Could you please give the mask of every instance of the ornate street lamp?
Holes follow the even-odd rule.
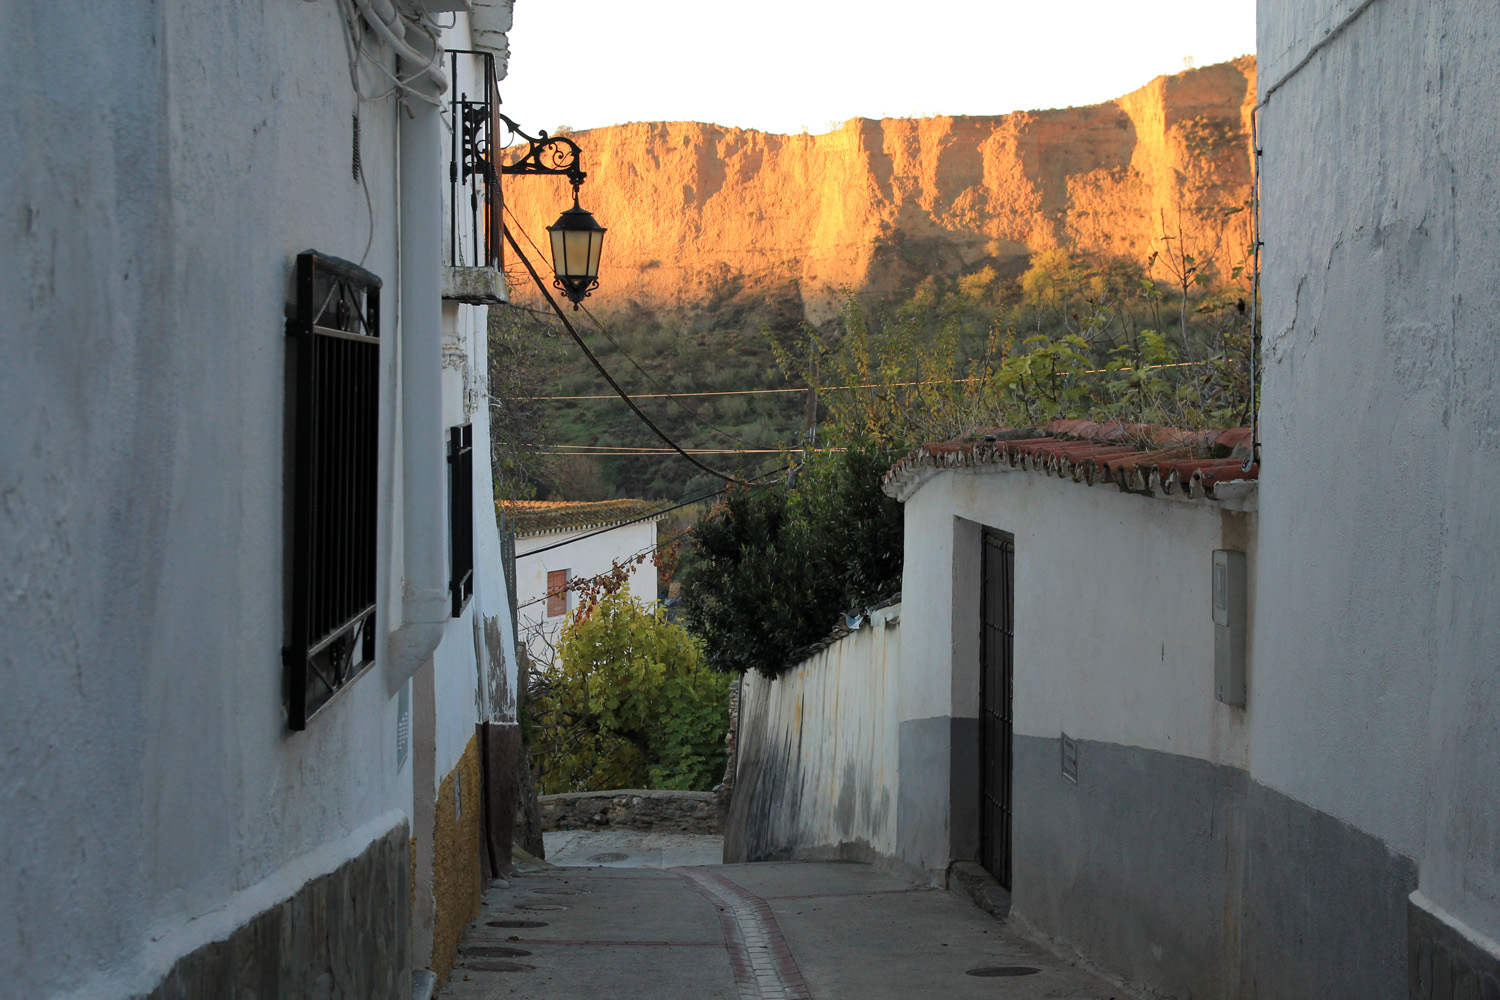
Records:
[[[528,149],[515,162],[499,167],[500,174],[538,174],[567,176],[573,185],[574,206],[564,211],[553,225],[548,227],[553,258],[554,284],[578,309],[580,303],[598,284],[597,276],[605,230],[590,213],[579,206],[578,193],[586,174],[580,167],[581,150],[571,138],[541,131],[535,136],[528,135],[506,116],[496,113],[512,131],[529,142]]]
[[[555,275],[554,284],[578,309],[579,303],[598,285],[597,276],[605,228],[599,225],[591,213],[579,207],[575,188],[575,202],[573,207],[564,211],[552,226],[546,227],[550,236]]]

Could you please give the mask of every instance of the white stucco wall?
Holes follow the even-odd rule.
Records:
[[[971,718],[979,715],[979,551],[982,526],[1015,535],[1015,727],[1017,734],[1056,738],[1060,733],[1242,766],[1246,763],[1244,712],[1214,699],[1214,654],[1210,596],[1211,552],[1220,547],[1249,551],[1249,565],[1256,564],[1248,515],[1221,511],[1215,504],[1127,496],[1112,486],[1090,488],[1050,476],[998,470],[938,473],[906,500],[901,718],[905,720],[947,715]]]
[[[1265,380],[1261,576],[1256,590],[1259,705],[1252,723],[1254,777],[1366,830],[1419,860],[1422,892],[1492,938],[1500,938],[1500,668],[1500,504],[1500,365],[1496,351],[1500,296],[1494,273],[1500,212],[1494,165],[1500,161],[1500,23],[1490,2],[1412,3],[1377,0],[1269,98],[1259,118],[1263,176]],[[1352,0],[1261,0],[1258,11],[1262,93],[1275,86],[1355,4]]]
[[[571,580],[607,573],[616,561],[622,562],[655,547],[658,523],[654,520],[627,525],[585,538],[597,528],[548,532],[518,537],[516,541],[516,586],[521,637],[534,661],[543,665],[551,663],[558,635],[567,615],[547,616],[547,573],[567,569]],[[649,558],[643,564],[632,567],[629,573],[630,594],[649,607],[657,602],[657,569]],[[577,608],[577,594],[568,593],[568,612]],[[531,556],[536,551],[569,539],[579,539]]]
[[[890,858],[897,851],[898,711],[900,666],[900,604],[875,612],[864,627],[839,640],[772,680],[752,671],[742,676],[737,794],[751,797],[739,835],[759,858],[782,850],[802,854],[857,844]]]
[[[0,708],[0,978],[15,995],[111,997],[146,992],[172,962],[352,857],[413,812],[411,766],[396,768],[396,697],[377,667],[340,695],[301,733],[287,732],[282,708],[284,319],[294,255],[310,247],[359,262],[374,226],[366,266],[383,277],[379,581],[389,619],[401,596],[397,427],[397,113],[393,101],[359,103],[351,88],[335,3],[100,5],[69,2],[47,5],[8,3],[0,50],[13,74],[13,110],[0,121],[0,173],[8,267],[0,270],[0,426],[0,673],[10,694]],[[465,694],[451,722],[473,733],[475,672],[472,621],[452,623],[455,650],[467,647]],[[477,534],[482,568],[476,608],[503,608],[496,537]],[[351,172],[351,117],[358,109],[370,206]],[[490,511],[486,455],[476,463],[476,511]]]

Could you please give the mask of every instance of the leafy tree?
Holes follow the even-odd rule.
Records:
[[[695,527],[695,561],[684,589],[688,626],[702,639],[709,663],[720,670],[756,670],[774,677],[797,650],[827,636],[843,611],[866,607],[893,595],[900,587],[903,536],[901,506],[880,491],[880,479],[899,453],[864,441],[837,453],[813,455],[795,485],[732,490]]]
[[[725,763],[724,737],[728,726],[729,678],[702,665],[699,644],[686,630],[665,620],[660,610],[647,609],[624,590],[608,593],[575,614],[563,628],[558,664],[535,677],[531,708],[532,751],[545,793],[636,787],[709,791],[721,776]]]

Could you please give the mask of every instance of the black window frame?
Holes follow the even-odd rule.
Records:
[[[295,305],[287,323],[288,446],[286,598],[285,699],[288,727],[296,732],[374,665],[377,614],[378,474],[380,405],[380,278],[358,265],[311,249],[296,256]]]
[[[459,617],[473,593],[474,557],[473,476],[473,424],[464,424],[449,428],[448,461],[450,566],[450,591],[452,599],[452,617]]]

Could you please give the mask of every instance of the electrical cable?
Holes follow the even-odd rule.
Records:
[[[877,383],[825,386],[822,391],[905,387],[970,383],[981,380],[974,377],[952,379],[894,383],[889,386]],[[725,390],[677,393],[678,396],[749,395],[783,393],[806,393],[808,388],[764,388],[745,390]],[[587,395],[565,395],[524,397],[532,401],[561,401],[607,399],[615,398],[613,394],[591,394]],[[1199,365],[1203,362],[1178,362],[1158,365],[1143,365],[1139,370],[1151,370]],[[1083,370],[1080,374],[1106,374],[1110,369]],[[663,394],[637,393],[634,398],[657,398]]]
[[[669,512],[707,500],[727,492],[730,487],[726,486],[706,494],[638,516],[630,520],[618,522],[577,537],[563,540],[544,547],[516,554],[517,559],[547,551],[630,525],[657,518]],[[744,485],[750,488],[761,488],[772,484],[768,482],[751,481],[747,483],[730,485]],[[687,533],[691,527],[675,534],[670,541]],[[779,475],[782,469],[758,478],[765,479],[772,475]],[[642,554],[638,551],[631,559]],[[652,548],[657,547],[662,543],[655,543]]]
[[[589,318],[598,330],[623,358],[628,362],[649,382],[660,389],[666,389],[659,380],[645,368],[616,341],[603,324],[587,307],[579,303],[579,307]],[[749,447],[755,447],[754,443],[716,425],[690,410],[682,401],[675,398],[674,394],[663,391],[655,394],[645,394],[650,398],[665,398],[674,403],[685,413],[695,420],[712,430],[726,437]],[[540,256],[542,252],[516,218],[507,204],[505,211],[521,230],[524,238]]]
[[[747,446],[754,447],[753,443],[729,431],[723,429],[689,410],[687,406],[673,394],[666,391],[661,382],[624,350],[586,306],[579,304],[582,310],[595,325],[598,330],[615,349],[652,384],[663,391],[656,394],[651,394],[653,398],[665,398],[674,403],[683,411],[709,428],[724,436]]]
[[[645,425],[663,441],[686,460],[703,471],[728,483],[739,485],[748,485],[746,480],[716,470],[702,462],[687,452],[654,423],[615,380],[589,348],[568,319],[513,236],[510,227],[502,224],[502,229],[507,240],[528,271],[534,282],[569,334],[593,366]]]

